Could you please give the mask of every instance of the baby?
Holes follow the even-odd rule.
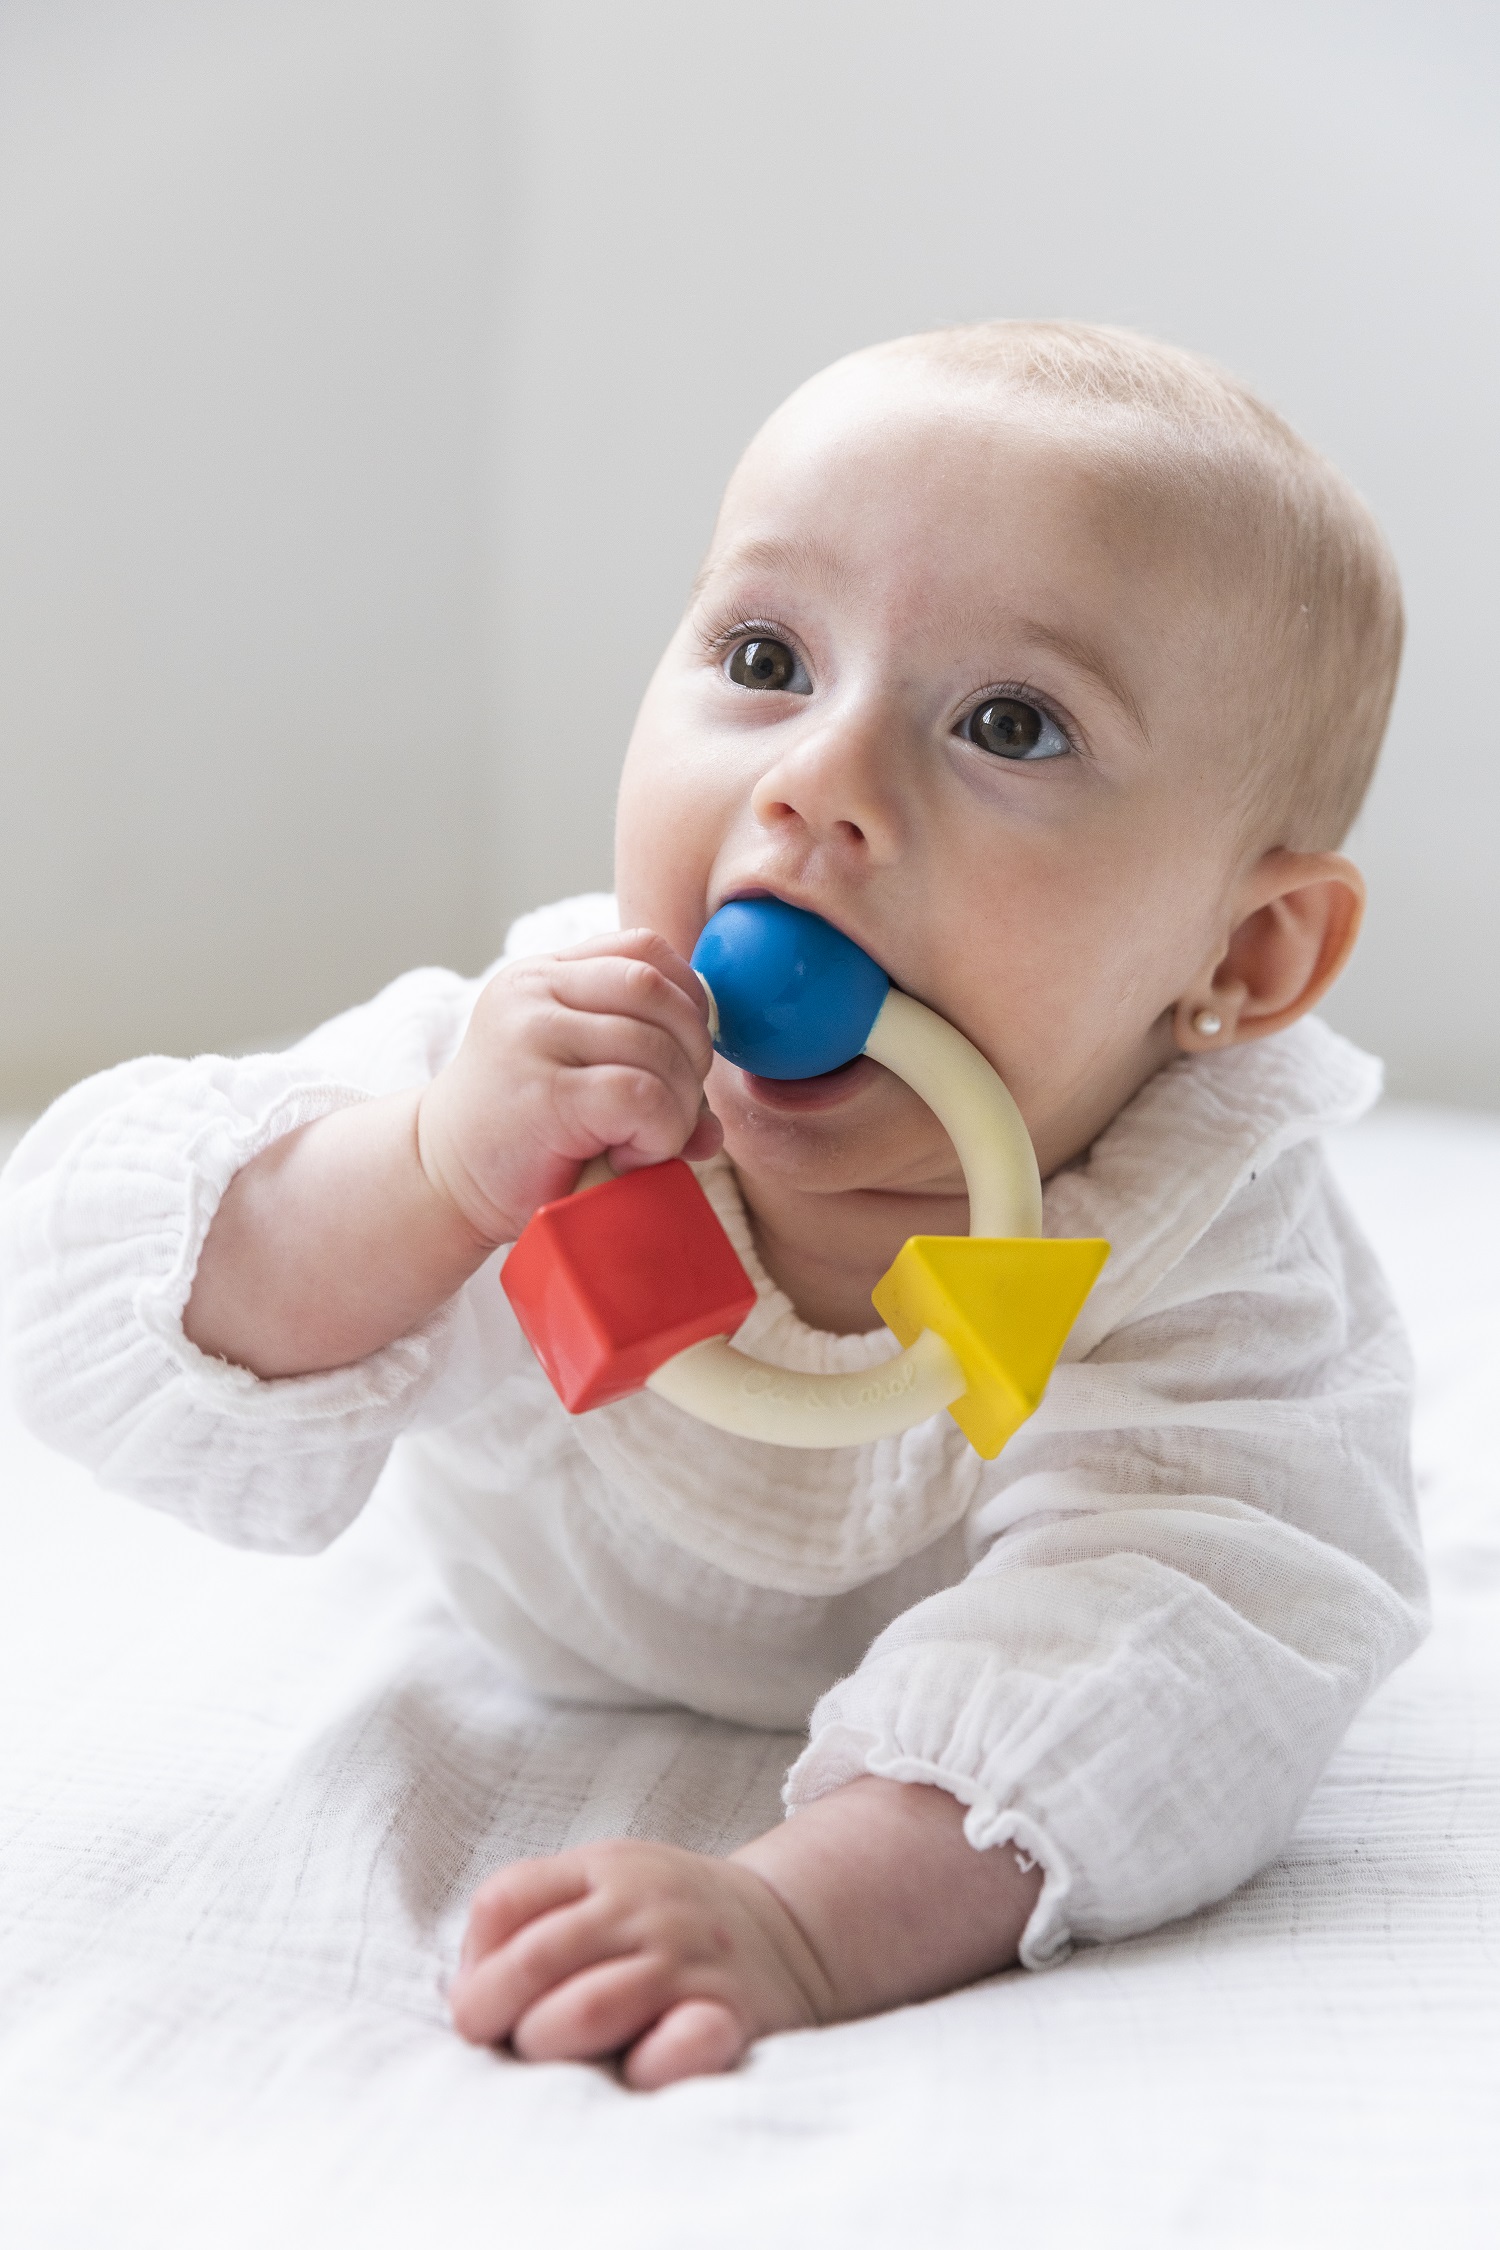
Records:
[[[1400,594],[1380,533],[1345,483],[1246,391],[1192,357],[1115,331],[1007,322],[911,338],[846,359],[796,393],[757,437],[732,479],[698,586],[643,702],[619,796],[617,890],[526,917],[486,980],[420,970],[280,1056],[125,1065],[66,1095],[23,1143],[4,1183],[10,1376],[32,1426],[116,1485],[226,1540],[300,1552],[335,1538],[375,1487],[418,1521],[457,1606],[515,1678],[552,1697],[697,1711],[809,1735],[786,1786],[793,1817],[723,1861],[644,1841],[607,1842],[505,1867],[478,1891],[451,1997],[458,2030],[531,2059],[617,2056],[639,2088],[729,2067],[760,2035],[885,2009],[1185,1914],[1233,1889],[1278,1850],[1352,1713],[1421,1636],[1424,1593],[1407,1466],[1408,1357],[1382,1281],[1330,1182],[1317,1139],[1375,1099],[1377,1067],[1308,1016],[1350,955],[1363,907],[1360,874],[1337,850],[1371,775],[1399,660]],[[716,1435],[648,1392],[573,1420],[555,1400],[495,1280],[504,1247],[601,1152],[620,1170],[687,1155],[758,1286],[741,1345],[789,1368],[866,1369],[895,1350],[869,1294],[907,1236],[966,1230],[963,1174],[931,1112],[869,1058],[803,1083],[764,1082],[714,1057],[689,952],[724,901],[762,893],[815,910],[980,1047],[1009,1085],[1036,1143],[1050,1233],[1107,1236],[1114,1251],[1035,1418],[988,1464],[944,1416],[885,1442],[814,1454]]]

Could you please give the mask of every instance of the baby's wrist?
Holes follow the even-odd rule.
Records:
[[[417,1096],[412,1123],[412,1146],[417,1172],[436,1221],[447,1229],[456,1245],[466,1245],[482,1259],[499,1246],[515,1240],[525,1220],[498,1207],[479,1190],[458,1152],[444,1116],[445,1086],[441,1073]]]
[[[791,1989],[791,2007],[784,2019],[768,2020],[753,2027],[755,2037],[777,2030],[815,2026],[837,2021],[854,2011],[845,2006],[820,1952],[774,1880],[742,1854],[736,1853],[725,1865],[741,1889],[745,1905],[776,1954]]]
[[[373,1209],[380,1212],[388,1244],[426,1293],[448,1296],[490,1255],[496,1244],[475,1227],[423,1160],[420,1119],[424,1094],[395,1095],[367,1106],[365,1113],[371,1131],[379,1136],[382,1152],[372,1163],[366,1189]]]
[[[736,1852],[729,1863],[753,1883],[761,1895],[760,1920],[779,1945],[789,1970],[808,1997],[810,2022],[827,2024],[869,2013],[869,2004],[858,1979],[848,1976],[852,1957],[841,1957],[841,1949],[819,1942],[818,1933],[825,1920],[820,1883],[807,1881],[808,1869],[792,1843],[790,1824],[784,1823]]]
[[[1022,1866],[1009,1849],[977,1850],[965,1838],[963,1806],[941,1787],[896,1782],[866,1774],[837,1787],[735,1854],[736,1862],[758,1873],[786,1908],[827,1977],[835,2017],[852,2017],[925,1998],[1011,1965],[1041,1886],[1041,1870]]]

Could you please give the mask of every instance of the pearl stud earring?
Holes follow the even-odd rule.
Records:
[[[1206,1039],[1216,1037],[1223,1029],[1221,1017],[1209,1008],[1197,1011],[1192,1019],[1193,1030]]]

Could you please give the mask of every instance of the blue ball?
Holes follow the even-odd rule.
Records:
[[[890,986],[885,972],[849,938],[816,915],[771,897],[731,901],[708,920],[692,956],[692,964],[712,990],[719,1013],[718,1052],[746,1071],[766,1078],[795,1080],[821,1074],[849,1062],[862,1051]]]

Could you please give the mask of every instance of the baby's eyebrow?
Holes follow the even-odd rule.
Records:
[[[814,581],[828,591],[839,591],[849,584],[851,572],[836,550],[816,539],[772,535],[743,539],[717,554],[710,551],[691,589],[690,603],[696,605],[713,579],[740,571],[764,570]]]
[[[1093,678],[1124,711],[1144,738],[1149,739],[1149,731],[1144,713],[1133,691],[1104,648],[1084,636],[1041,621],[1024,619],[1012,622],[1010,630],[1024,639],[1035,643]]]
[[[696,607],[715,579],[760,570],[814,582],[827,592],[837,593],[852,584],[853,574],[837,549],[813,537],[763,536],[743,538],[705,559],[692,588],[689,607]],[[974,614],[963,621],[978,638],[1020,640],[1048,651],[1095,680],[1149,741],[1149,730],[1140,703],[1106,649],[1088,636],[1042,620]]]

